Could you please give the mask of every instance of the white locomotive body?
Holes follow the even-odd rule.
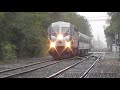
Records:
[[[67,22],[59,21],[57,22],[55,22],[51,24],[48,28],[48,32],[49,44],[50,45],[49,50],[50,55],[55,58],[67,58],[72,56],[81,55],[85,54],[86,53],[90,50],[91,46],[90,48],[91,44],[91,41],[89,37],[79,32],[77,28],[71,24]]]

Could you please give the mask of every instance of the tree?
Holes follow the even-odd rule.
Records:
[[[114,41],[115,33],[120,32],[119,28],[120,30],[120,12],[110,12],[108,13],[109,17],[111,17],[110,21],[109,19],[109,23],[110,25],[109,26],[105,28],[105,33],[107,41],[108,46],[112,45],[113,39]]]
[[[90,25],[87,20],[88,19],[86,19],[82,16],[75,14],[77,13],[72,12],[68,12],[66,13],[62,13],[62,19],[60,20],[64,21],[69,22],[77,27],[80,32],[86,35],[91,37],[92,36],[91,31]]]
[[[90,27],[87,20],[73,12],[1,12],[0,15],[0,51],[3,51],[1,52],[0,53],[0,58],[9,59],[13,59],[13,57],[21,58],[22,57],[37,57],[41,55],[43,55],[47,52],[48,48],[46,48],[48,43],[47,42],[47,29],[51,23],[58,21],[66,21],[71,23],[77,27],[80,31],[81,32],[86,35],[91,36]],[[9,51],[5,52],[7,48],[8,50]],[[8,58],[3,58],[5,57],[10,57]]]

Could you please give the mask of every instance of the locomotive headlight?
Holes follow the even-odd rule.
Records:
[[[66,47],[69,47],[70,49],[70,42],[66,42]]]
[[[57,37],[58,40],[63,40],[63,35],[61,34],[60,33]]]
[[[50,44],[50,48],[55,48],[55,42],[51,42]]]

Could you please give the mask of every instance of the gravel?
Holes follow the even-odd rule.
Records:
[[[84,61],[73,68],[72,68],[58,76],[55,78],[79,78],[82,74],[83,76],[83,74],[93,63],[96,59],[93,57],[89,59]]]
[[[120,60],[119,53],[107,53],[100,59],[101,60],[97,62],[94,68],[88,75],[86,78],[120,78]],[[78,59],[73,59],[75,60],[66,60],[62,62],[58,63],[54,65],[49,66],[45,68],[39,69],[25,74],[19,75],[18,75],[12,78],[45,78],[65,68],[66,67],[71,65],[79,61]],[[95,60],[94,56],[93,58],[89,59],[91,60],[84,61],[73,68],[72,68],[68,70],[56,77],[54,78],[78,78],[92,65]],[[8,64],[0,65],[0,70],[4,70],[6,69],[13,68],[24,65],[37,62],[40,61],[49,60],[47,59],[52,59],[51,55],[46,57],[40,58],[35,58],[20,60],[17,62],[10,64],[12,63]]]
[[[110,52],[112,53],[107,53],[104,55],[103,56],[100,60],[101,61],[98,61],[93,69],[88,75],[88,76],[84,78],[120,78],[120,60],[119,53],[114,53]],[[57,77],[58,78],[78,78],[82,75],[83,75],[84,72],[92,65],[94,60],[90,59],[92,60],[88,60],[87,62],[85,61],[82,63],[73,68],[62,74]]]
[[[120,62],[119,53],[108,53],[110,54],[105,54],[105,56],[98,62],[94,68],[89,74],[86,78],[120,78]]]
[[[4,77],[5,76],[11,74],[9,75],[13,74],[16,74],[21,72],[25,72],[29,70],[33,69],[37,67],[38,68],[45,67],[43,66],[50,64],[58,62],[53,60],[51,61],[42,63],[34,65],[27,67],[21,68],[16,70],[8,71],[10,72],[5,72],[1,74],[0,73],[0,78]]]
[[[63,61],[54,65],[48,66],[48,67],[37,70],[24,74],[15,76],[12,78],[45,78],[63,69],[66,67],[71,65],[79,61],[80,60],[66,60],[64,61]]]
[[[0,71],[4,70],[18,67],[26,65],[37,62],[46,61],[44,60],[49,60],[54,59],[50,56],[44,56],[46,57],[38,58],[33,58],[25,59],[15,60],[15,63],[14,61],[10,63],[8,63],[0,64]]]

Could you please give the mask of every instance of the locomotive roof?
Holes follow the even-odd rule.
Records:
[[[70,27],[70,23],[61,21],[56,22],[52,23],[52,27]]]
[[[50,25],[53,27],[70,27],[71,23],[62,21],[57,21],[59,22],[55,22]],[[82,37],[86,39],[90,39],[90,37],[88,37],[88,36],[83,34],[78,31],[78,32],[80,35]],[[72,25],[72,26],[76,27],[73,25]]]
[[[86,39],[90,39],[91,38],[87,36],[79,32],[78,32],[80,36]]]

